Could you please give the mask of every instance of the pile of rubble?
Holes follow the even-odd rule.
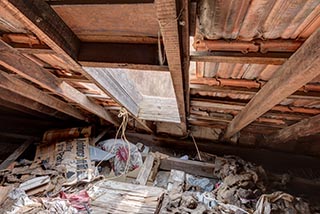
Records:
[[[141,143],[135,145],[126,141],[111,139],[93,145],[88,137],[89,130],[78,130],[78,135],[72,130],[72,139],[58,140],[51,134],[46,133],[44,143],[38,145],[34,160],[19,160],[10,165],[7,169],[0,171],[0,213],[36,213],[40,214],[51,213],[172,213],[196,213],[203,214],[207,213],[238,214],[270,214],[274,213],[303,214],[311,213],[308,203],[301,199],[280,191],[276,191],[263,168],[256,166],[237,157],[231,156],[221,157],[201,152],[202,162],[191,160],[186,156],[179,158],[174,158],[157,152],[153,153]],[[49,143],[48,136],[55,141]],[[283,184],[283,180],[275,182],[279,184]]]

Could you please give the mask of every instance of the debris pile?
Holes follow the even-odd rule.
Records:
[[[201,152],[202,162],[189,160],[189,156],[185,155],[179,159],[156,152],[150,152],[150,148],[140,143],[136,145],[122,139],[112,139],[99,142],[96,146],[89,143],[93,141],[87,136],[89,129],[72,129],[72,137],[65,136],[68,131],[45,133],[45,142],[37,146],[34,161],[23,159],[14,162],[6,169],[0,171],[0,213],[10,214],[15,213],[65,213],[69,214],[78,213],[166,213],[233,214],[266,214],[281,213],[306,214],[311,213],[308,203],[301,199],[280,191],[274,191],[274,186],[285,185],[285,179],[279,177],[271,181],[262,167],[256,166],[237,157],[233,156],[220,157]],[[50,144],[49,139],[55,139]],[[272,185],[273,181],[277,185]]]

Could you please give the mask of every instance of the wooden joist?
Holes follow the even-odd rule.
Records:
[[[78,60],[80,64],[84,66],[99,67],[103,67],[111,65],[112,67],[125,68],[141,68],[145,67],[151,69],[149,68],[153,68],[159,70],[164,69],[165,71],[165,66],[159,66],[158,48],[157,44],[147,44],[113,43],[82,43],[79,51]]]
[[[153,0],[44,0],[46,1],[51,5],[79,5],[98,4],[139,4],[148,3],[152,3],[155,1]]]
[[[320,45],[319,41],[320,33],[320,29],[317,29],[304,43],[290,58],[287,62],[282,65],[276,72],[272,79],[267,82],[259,92],[255,95],[241,112],[241,113],[237,115],[229,125],[224,137],[229,138],[256,119],[303,86],[312,80],[320,74]]]
[[[179,20],[179,15],[176,10],[176,0],[155,0],[156,12],[159,23],[165,49],[166,56],[173,83],[177,101],[180,118],[182,126],[183,132],[186,133],[186,112],[184,91],[183,68],[181,54],[179,38],[178,24]]]
[[[211,94],[220,93],[236,95],[244,95],[248,96],[248,99],[251,99],[259,90],[258,88],[254,88],[250,89],[242,87],[238,87],[218,86],[213,86],[201,84],[190,84],[190,95],[211,96]],[[316,100],[320,100],[320,93],[318,92],[305,92],[301,90],[294,93],[287,98],[292,99],[305,99]]]
[[[27,98],[18,94],[12,93],[11,91],[4,89],[2,89],[0,93],[0,105],[3,105],[16,110],[29,114],[37,117],[41,117],[45,115],[51,116],[59,119],[64,120],[68,119],[65,114],[59,113],[59,111],[48,107],[44,105]]]
[[[20,155],[30,146],[33,141],[33,139],[29,139],[27,140],[19,147],[5,160],[0,164],[0,170],[3,170],[10,166],[10,164],[11,164],[18,158],[19,158]]]
[[[301,121],[290,126],[280,130],[270,136],[266,136],[266,143],[269,144],[282,144],[287,142],[291,140],[296,140],[299,138],[309,136],[311,135],[320,133],[320,114],[317,115],[306,119],[305,119]]]
[[[0,2],[0,6],[4,7],[7,11],[15,17],[37,36],[57,53],[67,53],[63,56],[71,56],[71,58],[76,59],[80,43],[79,39],[77,37],[63,21],[45,1],[39,0],[22,1],[20,0],[4,0]]]
[[[0,52],[0,64],[6,68],[35,83],[48,90],[78,105],[84,109],[113,124],[118,124],[106,110],[101,106],[88,99],[85,95],[67,83],[60,80],[52,74],[48,72],[24,56],[13,50],[8,47],[3,49],[5,50]],[[3,43],[1,40],[0,43],[2,42],[2,47],[4,47]]]
[[[254,64],[262,64],[277,65],[281,65],[293,54],[289,53],[268,53],[264,54],[260,53],[249,53],[245,54],[237,52],[218,52],[198,51],[196,52],[192,52],[190,58],[191,61],[202,62],[228,63]]]
[[[81,120],[85,120],[86,118],[76,109],[64,102],[55,97],[51,96],[44,92],[38,89],[33,86],[26,83],[21,80],[18,79],[3,72],[0,72],[0,88],[1,88],[5,89],[22,96],[35,101],[49,107],[57,110],[73,117]]]
[[[160,165],[160,169],[167,170],[176,169],[174,170],[179,170],[195,175],[207,177],[213,177],[214,173],[215,165],[211,163],[207,163],[203,162],[188,160],[182,160],[178,158],[170,157],[166,159],[162,159]]]

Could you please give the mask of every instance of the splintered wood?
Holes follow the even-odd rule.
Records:
[[[138,185],[120,182],[112,181],[102,181],[94,186],[89,190],[89,194],[91,198],[92,214],[105,213],[159,213],[160,206],[165,190],[161,188]]]

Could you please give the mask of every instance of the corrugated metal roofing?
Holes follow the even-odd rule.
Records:
[[[300,39],[298,38],[304,39],[308,38],[314,30],[320,26],[320,0],[231,0],[203,0],[198,3],[199,19],[199,28],[202,35],[208,39],[231,39],[250,40],[258,38],[265,39]]]

